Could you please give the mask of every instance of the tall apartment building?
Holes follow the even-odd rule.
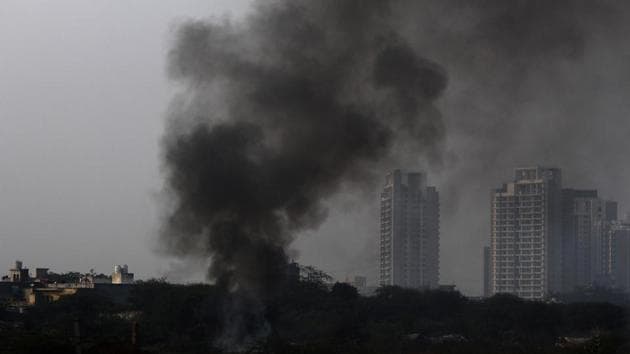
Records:
[[[599,198],[596,190],[586,190],[564,189],[562,193],[563,205],[563,257],[562,278],[563,282],[562,291],[567,292],[571,291],[578,287],[584,287],[594,285],[611,285],[610,264],[611,251],[610,236],[611,223],[617,219],[617,203]]]
[[[435,187],[427,186],[426,177],[423,173],[412,172],[406,173],[399,170],[395,170],[387,175],[386,182],[381,194],[380,203],[380,285],[394,285],[413,288],[434,288],[438,286],[439,272],[439,196]]]
[[[528,299],[540,299],[561,288],[562,244],[562,199],[561,170],[556,168],[547,168],[539,167],[516,168],[514,180],[493,191],[491,208],[490,287],[491,293],[510,293]]]
[[[492,276],[491,267],[491,250],[489,246],[485,246],[483,250],[483,297],[487,297],[491,296],[491,280]]]
[[[630,292],[630,221],[616,221],[611,223],[611,226],[609,230],[609,245],[608,254],[610,255],[609,260],[608,267],[612,281],[613,286],[626,292]]]

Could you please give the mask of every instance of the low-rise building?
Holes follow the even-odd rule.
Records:
[[[46,281],[48,276],[48,272],[49,268],[36,268],[35,273],[35,278],[40,281]]]
[[[22,262],[18,260],[16,260],[14,264],[14,267],[9,270],[9,281],[15,283],[20,283],[27,282],[30,280],[28,268],[24,268]]]
[[[126,264],[122,266],[118,265],[114,265],[114,271],[111,278],[111,283],[114,284],[130,284],[134,282],[134,275],[133,273],[129,273],[128,268]]]
[[[616,221],[612,226],[610,230],[609,239],[610,239],[608,252],[610,255],[607,266],[613,280],[614,287],[630,293],[630,221]]]
[[[31,288],[25,288],[23,292],[24,301],[29,305],[38,305],[50,303],[57,301],[66,296],[76,295],[80,290],[86,288],[68,287],[33,287]]]

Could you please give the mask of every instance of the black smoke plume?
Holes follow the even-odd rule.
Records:
[[[169,75],[185,88],[172,107],[163,147],[168,194],[174,199],[161,236],[167,249],[177,255],[210,257],[209,278],[228,291],[244,292],[257,299],[270,298],[280,289],[287,264],[287,249],[297,232],[317,227],[327,216],[322,202],[341,188],[363,182],[370,169],[402,146],[412,146],[417,155],[437,156],[445,133],[441,117],[433,103],[447,86],[445,72],[440,66],[416,52],[397,28],[397,19],[393,10],[395,1],[371,0],[280,0],[258,2],[253,13],[244,22],[234,23],[228,21],[188,22],[179,27],[169,58]],[[234,336],[238,342],[253,331],[241,323]]]

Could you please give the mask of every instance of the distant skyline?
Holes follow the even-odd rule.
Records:
[[[98,0],[21,1],[4,0],[0,12],[0,274],[19,258],[29,267],[50,267],[52,271],[110,272],[114,264],[128,264],[138,278],[167,276],[172,281],[203,278],[205,265],[166,257],[156,251],[163,202],[160,148],[166,112],[178,88],[166,78],[166,58],[173,42],[172,31],[183,19],[239,19],[247,14],[251,0],[114,1]],[[629,6],[591,4],[597,11],[576,3],[548,2],[549,7],[513,13],[513,8],[497,6],[493,10],[458,6],[448,7],[441,1],[417,2],[401,19],[401,24],[421,55],[438,63],[447,70],[448,86],[437,104],[443,116],[446,133],[441,161],[413,161],[397,167],[425,171],[441,196],[440,283],[454,283],[467,294],[482,294],[483,258],[480,251],[490,237],[489,204],[491,189],[511,176],[514,166],[552,165],[563,170],[563,184],[580,189],[597,189],[602,198],[618,200],[622,219],[630,206],[630,165],[627,157],[630,146],[630,102],[628,94],[630,48],[625,42],[630,31]],[[293,245],[292,257],[301,263],[314,265],[340,279],[357,275],[367,276],[369,285],[378,283],[378,195],[387,171],[383,170],[373,185],[352,193],[344,190],[328,201],[329,218],[318,230],[302,233]],[[513,23],[504,18],[519,18]]]

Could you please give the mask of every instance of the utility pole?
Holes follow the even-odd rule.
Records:
[[[74,322],[74,333],[75,353],[78,354],[82,354],[81,343],[80,330],[79,323],[79,319],[75,317]]]

